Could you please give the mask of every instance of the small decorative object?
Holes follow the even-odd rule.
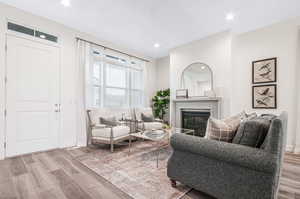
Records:
[[[206,93],[204,95],[207,97],[211,97],[212,98],[216,97],[216,92],[215,94],[214,90],[209,90],[204,92]]]
[[[152,99],[154,112],[155,117],[157,117],[163,120],[166,113],[169,107],[170,99],[170,89],[165,89],[167,90],[163,90],[157,91],[156,96],[155,95]]]
[[[177,90],[176,91],[176,98],[188,98],[188,89],[179,89]]]
[[[252,93],[252,98],[253,96],[252,103],[253,108],[258,109],[276,109],[277,107],[277,88],[275,84],[270,84],[272,85],[267,85],[253,86]]]
[[[252,62],[252,80],[253,84],[264,83],[276,82],[276,78],[277,62],[277,58],[270,58],[268,59],[260,60]]]

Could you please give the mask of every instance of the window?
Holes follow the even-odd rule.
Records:
[[[88,100],[88,106],[100,108],[98,107],[142,107],[144,103],[144,84],[143,86],[144,78],[144,73],[143,62],[138,60],[132,60],[131,58],[116,54],[110,51],[95,49],[95,48],[91,50],[91,58],[89,71],[88,82],[91,82],[90,94]]]

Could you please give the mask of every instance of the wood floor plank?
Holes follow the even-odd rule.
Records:
[[[39,199],[35,188],[31,180],[30,175],[31,174],[28,173],[24,174],[13,177],[13,181],[16,188],[17,194],[19,199]]]
[[[64,170],[60,169],[53,171],[50,173],[53,174],[56,178],[58,181],[60,185],[67,185],[71,183],[72,183],[72,179],[66,174]]]
[[[11,158],[10,163],[11,172],[13,175],[14,176],[18,176],[24,174],[26,174],[28,172],[26,167],[21,157],[14,157],[16,158]]]
[[[88,154],[93,156],[97,154],[97,149],[77,149],[75,153],[68,150],[56,150],[48,152],[37,153],[29,155],[8,159],[0,162],[0,199],[133,199],[109,182],[85,166],[78,162],[76,158],[85,158]],[[283,172],[278,199],[300,199],[300,156],[292,155],[287,154],[285,159]],[[181,198],[184,199],[213,199],[213,198],[199,191],[193,190]]]
[[[10,168],[10,161],[12,160],[8,159],[5,159],[7,160],[1,160],[0,163],[0,184],[7,181],[11,179],[12,176]]]
[[[92,199],[90,195],[77,184],[71,177],[67,175],[64,170],[60,169],[52,172],[58,180],[59,182],[60,187],[66,197],[70,199]]]
[[[39,198],[44,199],[67,199],[63,192],[62,192],[60,188],[56,188],[52,189],[42,192],[39,194]]]
[[[57,164],[56,162],[55,162],[47,156],[47,152],[43,152],[45,153],[40,153],[34,154],[33,158],[40,163],[41,163],[41,164],[46,170],[51,171],[58,170],[60,168]]]
[[[53,190],[46,190],[48,191],[44,191],[39,194],[39,197],[45,199],[61,199],[59,198],[58,198]]]
[[[23,161],[27,164],[31,164],[35,162],[32,156],[34,155],[31,154],[26,155],[22,156]]]
[[[39,163],[35,162],[35,163],[28,165],[26,165],[27,167],[32,180],[32,182],[34,185],[38,190],[38,192],[44,192],[54,188],[57,187],[58,183],[58,182],[54,176],[42,167]]]
[[[17,199],[18,197],[17,192],[14,185],[13,181],[10,179],[6,180],[8,181],[2,182],[0,184],[0,198],[3,199]]]
[[[62,185],[61,188],[65,195],[68,199],[92,199],[92,197],[79,186],[75,183],[71,183],[67,185]]]
[[[54,159],[68,174],[72,176],[72,175],[77,174],[79,174],[79,171],[64,157],[60,156],[56,156],[55,158],[54,156]]]

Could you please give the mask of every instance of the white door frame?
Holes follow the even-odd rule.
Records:
[[[57,47],[59,51],[59,92],[58,90],[59,98],[59,104],[61,105],[62,100],[61,99],[61,45],[49,41],[19,33],[8,30],[7,29],[5,36],[5,54],[4,52],[5,59],[4,72],[3,74],[5,82],[4,83],[4,110],[8,109],[7,108],[7,86],[6,82],[7,72],[7,48],[6,50],[7,44],[7,37],[10,36],[27,40],[34,42],[40,43],[46,45]],[[4,148],[3,153],[3,157],[1,157],[1,152],[0,155],[0,159],[2,159],[6,157],[6,153],[7,133],[7,128],[6,130],[7,121],[5,116],[4,114],[4,119],[3,124],[4,122],[4,129],[3,127],[4,132],[3,137],[3,143],[2,147]],[[58,135],[59,133],[58,140],[58,147],[62,148],[62,135],[61,130],[62,130],[61,126],[62,120],[61,116],[61,112],[60,110],[59,122],[59,126]]]

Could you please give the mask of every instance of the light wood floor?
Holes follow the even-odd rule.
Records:
[[[108,182],[87,168],[80,164],[68,150],[53,150],[55,151],[44,152],[8,159],[0,161],[0,199],[119,199],[130,199],[130,197]],[[300,199],[300,156],[288,154],[285,161],[281,189],[279,199]],[[198,191],[193,190],[183,197],[183,199],[210,199],[212,198]],[[76,149],[82,153],[87,153],[90,151],[86,148]]]

